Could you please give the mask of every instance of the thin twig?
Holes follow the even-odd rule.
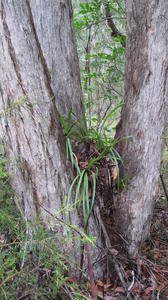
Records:
[[[131,272],[132,277],[132,281],[129,286],[128,289],[128,291],[132,291],[131,290],[134,285],[135,281],[135,275],[133,269]]]
[[[87,237],[87,236],[82,230],[77,228],[72,225],[68,224],[62,219],[58,217],[52,213],[42,205],[40,203],[39,206],[44,209],[45,213],[46,212],[51,216],[61,223],[69,227],[74,231],[80,235],[82,237],[88,240]]]
[[[8,282],[8,281],[12,279],[22,272],[23,271],[19,271],[7,277],[0,285],[0,290],[2,288],[4,284]]]
[[[23,259],[22,257],[21,267],[19,268],[23,269],[25,262],[26,255],[28,243],[28,236],[30,236],[29,233],[29,225],[27,219],[26,221],[26,240],[24,246]],[[31,236],[31,243],[32,241],[32,234]],[[29,242],[30,244],[30,241]]]
[[[87,28],[86,25],[82,26],[79,31],[82,31],[84,29],[88,30],[90,27],[97,25],[106,21],[108,21],[108,19],[110,18],[107,17],[103,18],[97,22],[98,21],[94,22],[93,22],[90,24],[89,25]],[[113,19],[122,20],[126,20],[126,18],[124,17],[118,17],[112,16]],[[81,38],[80,36],[81,40],[84,40]]]
[[[168,195],[164,181],[163,176],[161,173],[160,177],[163,188],[166,198],[167,202],[168,200]]]
[[[7,296],[5,291],[2,286],[1,288],[5,298],[5,300],[9,300],[7,298]]]
[[[125,14],[125,12],[118,0],[115,0],[115,1],[124,14]]]
[[[62,289],[63,289],[66,294],[70,299],[70,300],[74,300],[74,298],[71,294],[71,293],[66,284],[65,282],[64,285]]]

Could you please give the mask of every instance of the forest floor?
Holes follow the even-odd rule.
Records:
[[[137,299],[142,300],[163,300],[168,299],[168,224],[168,203],[164,195],[160,195],[159,201],[157,201],[152,222],[150,238],[146,242],[139,257],[135,260],[130,260],[119,251],[116,257],[120,270],[116,273],[114,265],[113,274],[109,273],[109,278],[103,283],[103,279],[99,279],[96,284],[97,293],[100,299],[109,300]]]
[[[105,189],[107,185],[105,180],[106,176],[102,176],[104,170],[107,170],[109,162],[104,160],[100,163],[99,170],[100,177],[98,183],[100,189],[100,193],[104,192],[103,198],[106,198],[106,203],[104,209],[101,208],[101,216],[104,224],[109,235],[110,241],[113,241],[111,247],[114,254],[108,253],[107,266],[106,274],[103,274],[103,278],[99,278],[96,282],[96,292],[99,299],[110,300],[122,300],[126,299],[135,300],[163,300],[168,299],[168,231],[168,198],[166,194],[168,189],[168,178],[167,174],[168,166],[168,152],[166,148],[163,160],[164,161],[162,173],[163,175],[160,181],[160,195],[159,195],[155,205],[151,228],[150,237],[144,244],[138,257],[133,260],[127,258],[123,243],[119,242],[117,230],[112,222],[113,207],[111,207],[111,192]],[[102,185],[102,191],[101,188],[101,183]]]
[[[96,284],[97,293],[100,299],[109,300],[123,300],[127,299],[134,300],[164,300],[168,299],[168,198],[166,194],[168,190],[168,152],[166,147],[163,158],[162,179],[160,182],[160,194],[155,206],[150,233],[150,238],[145,243],[138,258],[134,260],[130,260],[124,253],[123,249],[121,249],[121,245],[114,247],[117,249],[116,260],[119,268],[118,272],[116,269],[115,260],[110,268],[109,276],[104,283],[102,278],[97,281]],[[106,228],[110,227],[109,231],[111,235],[109,239],[113,239],[115,244],[116,231],[112,229],[110,219],[105,215],[104,221],[106,224]]]

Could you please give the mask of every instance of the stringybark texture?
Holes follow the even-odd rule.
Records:
[[[73,111],[77,116],[80,119],[82,112],[82,99],[79,64],[73,26],[73,14],[71,2],[70,0],[58,1],[30,0],[30,5],[35,28],[48,68],[51,79],[51,85],[56,98],[56,106],[59,112],[60,112],[65,116],[67,116],[71,106]]]
[[[9,158],[9,170],[12,185],[18,196],[19,202],[23,204],[25,217],[27,221],[41,212],[45,215],[45,211],[41,209],[41,205],[54,212],[59,210],[66,195],[69,188],[69,182],[71,175],[71,171],[66,163],[65,145],[65,141],[61,127],[58,120],[58,115],[57,108],[63,115],[67,114],[71,106],[74,112],[80,117],[82,114],[82,96],[80,83],[79,68],[75,46],[75,39],[72,25],[73,20],[71,2],[67,1],[5,1],[0,1],[0,63],[1,67],[0,78],[0,102],[2,111],[1,116],[1,133],[4,142],[7,146],[6,150]],[[44,217],[46,224],[49,216]]]
[[[154,203],[158,195],[159,180],[162,157],[163,141],[163,136],[166,120],[168,89],[168,13],[168,1],[164,0],[159,1],[157,0],[126,0],[127,18],[127,44],[125,78],[125,101],[121,116],[121,120],[117,128],[117,137],[127,137],[117,147],[125,162],[123,170],[121,168],[121,176],[125,183],[125,189],[122,190],[120,201],[116,203],[116,220],[121,232],[125,237],[128,242],[128,248],[130,255],[136,255],[141,242],[148,236]]]
[[[11,184],[16,194],[16,200],[23,213],[28,228],[27,232],[31,232],[28,223],[40,215],[43,222],[49,227],[51,223],[51,214],[66,222],[66,209],[62,210],[73,177],[71,167],[67,162],[65,150],[65,139],[59,122],[58,111],[66,117],[70,109],[75,113],[79,120],[83,115],[81,86],[80,81],[80,74],[73,27],[72,5],[70,0],[52,0],[22,1],[0,0],[0,64],[1,68],[0,75],[0,105],[1,109],[0,130],[0,136],[5,146],[6,156],[8,160],[8,168]],[[75,241],[75,246],[70,245],[70,240],[65,247],[65,239],[63,246],[77,266],[80,262],[80,250],[79,246],[80,234]],[[67,224],[56,222],[54,218],[53,222],[56,230],[61,230],[60,239],[67,233]],[[92,217],[89,223],[90,234],[99,238],[94,219]],[[76,213],[71,212],[71,223],[80,226],[81,222]],[[92,256],[92,262],[96,261],[99,251],[93,247]],[[84,256],[84,264],[86,267],[86,261]]]

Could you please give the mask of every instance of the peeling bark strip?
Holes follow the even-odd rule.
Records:
[[[167,19],[168,7],[168,1],[163,0],[159,1],[155,0],[127,0],[126,4],[127,10],[127,47],[125,77],[125,104],[122,111],[121,120],[117,129],[117,137],[132,137],[123,141],[119,144],[118,149],[125,160],[125,164],[123,174],[129,181],[128,191],[122,191],[120,202],[116,204],[117,213],[116,220],[118,219],[121,232],[126,237],[129,244],[129,253],[134,256],[137,252],[138,246],[149,234],[150,223],[152,215],[152,210],[158,194],[158,185],[161,165],[163,144],[163,136],[166,120],[167,113],[168,85],[167,77],[168,63],[168,23]]]

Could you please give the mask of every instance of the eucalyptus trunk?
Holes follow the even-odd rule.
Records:
[[[168,26],[167,11],[168,13],[168,2],[165,0],[157,1],[159,0],[126,0],[127,20],[127,42],[126,57],[125,80],[125,100],[121,115],[121,120],[117,128],[117,137],[122,138],[122,142],[118,145],[118,149],[124,160],[124,166],[121,170],[121,174],[125,189],[123,188],[119,202],[116,202],[116,220],[121,232],[125,237],[128,243],[128,250],[130,255],[136,255],[141,244],[147,237],[149,233],[153,209],[156,200],[158,196],[159,183],[163,145],[163,137],[166,121],[168,89],[168,40],[167,36]]]
[[[74,35],[72,6],[70,0],[52,0],[22,1],[0,0],[0,63],[1,67],[0,76],[0,99],[1,113],[0,128],[1,138],[5,146],[10,181],[16,196],[16,202],[23,214],[27,224],[39,215],[47,227],[51,227],[51,218],[60,233],[60,241],[67,232],[65,210],[62,210],[73,177],[71,166],[67,163],[65,147],[65,138],[59,120],[58,111],[66,117],[70,109],[74,112],[79,120],[83,116],[82,97],[79,67]],[[77,264],[80,265],[79,239],[72,248],[67,242],[68,252],[72,259],[78,258]],[[73,211],[71,217],[71,222],[79,228],[81,224],[80,217]],[[91,219],[90,234],[98,236],[93,218]],[[92,252],[96,261],[96,248]],[[53,219],[51,215],[56,216],[57,220]],[[27,230],[31,232],[29,225]],[[57,219],[62,220],[60,224]]]
[[[82,109],[80,80],[73,28],[72,10],[70,1],[45,1],[45,6],[43,1],[10,1],[0,1],[1,16],[0,21],[0,63],[1,67],[0,78],[0,99],[2,111],[1,126],[1,130],[3,133],[3,140],[7,146],[10,176],[12,185],[17,194],[19,201],[24,207],[24,213],[26,220],[30,220],[39,213],[45,214],[40,205],[50,209],[52,213],[60,207],[68,190],[70,177],[71,173],[66,163],[65,145],[65,141],[61,127],[59,123],[57,108],[63,115],[67,114],[71,106],[73,110],[79,117],[82,113]]]

